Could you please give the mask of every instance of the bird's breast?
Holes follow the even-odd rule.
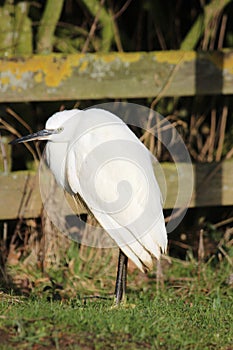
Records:
[[[66,143],[58,143],[48,142],[46,146],[45,152],[46,161],[52,173],[53,174],[58,185],[65,189],[66,191],[70,193],[71,191],[69,184],[67,180],[67,175],[66,166],[67,160],[68,144]]]

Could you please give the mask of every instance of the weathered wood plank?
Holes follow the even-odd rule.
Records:
[[[150,52],[95,54],[75,54],[69,55],[53,54],[45,56],[36,55],[29,57],[15,58],[0,58],[0,102],[67,100],[115,98],[131,98],[154,97],[162,92],[164,96],[190,96],[198,94],[212,95],[217,94],[233,94],[233,50],[230,51],[203,52],[185,51],[170,51]]]
[[[39,217],[41,213],[42,206],[38,183],[38,177],[35,173],[31,173],[26,171],[19,172],[12,172],[7,175],[0,172],[0,185],[1,191],[0,204],[0,219],[14,219],[23,217],[24,218],[30,218]]]
[[[15,219],[19,217],[29,218],[41,216],[42,204],[41,200],[37,174],[26,172],[13,172],[8,175],[0,174],[0,186],[1,190],[0,205],[0,220]],[[229,160],[221,163],[205,164],[199,164],[193,165],[194,177],[194,189],[192,198],[189,207],[196,207],[226,205],[233,205],[233,160]],[[162,163],[162,168],[166,177],[167,187],[167,196],[165,204],[165,208],[173,208],[177,193],[177,173],[175,165],[170,163]],[[182,167],[183,171],[182,187],[183,193],[189,190],[191,179],[187,178],[185,169],[187,165],[183,163]]]

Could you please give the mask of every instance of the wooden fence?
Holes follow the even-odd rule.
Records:
[[[159,52],[151,52],[96,54],[77,54],[69,55],[53,54],[46,56],[37,56],[18,58],[0,58],[0,102],[39,101],[92,99],[114,98],[141,98],[154,97],[159,95],[168,96],[183,96],[225,94],[233,94],[233,51],[200,52],[188,51],[163,51]]]
[[[0,58],[0,102],[44,101],[117,98],[144,98],[148,97],[208,95],[223,94],[233,94],[233,51],[206,52],[172,51],[127,53],[59,55],[37,56],[18,58]],[[39,217],[42,207],[39,190],[37,175],[27,171],[6,173],[0,171],[0,183],[1,195],[0,220],[13,219],[20,217]],[[202,206],[233,205],[233,160],[226,160],[219,163],[193,165],[195,183],[193,195],[189,207]],[[165,208],[173,207],[176,186],[174,181],[176,170],[174,165],[164,163],[162,166],[168,181],[168,197],[165,204]]]
[[[7,175],[0,174],[1,202],[0,215],[0,220],[8,219],[40,217],[42,209],[42,204],[39,186],[38,175],[34,173],[25,171],[19,172],[12,172]],[[193,165],[194,177],[194,188],[193,195],[190,202],[189,207],[195,207],[229,205],[233,205],[233,160],[229,160],[221,163],[201,164]],[[167,182],[167,197],[164,208],[173,208],[177,194],[177,174],[175,164],[163,163],[162,166]],[[190,189],[186,188],[190,185],[190,180],[184,178],[182,184],[184,193]],[[184,175],[185,177],[185,168]]]

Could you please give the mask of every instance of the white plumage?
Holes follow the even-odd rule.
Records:
[[[160,251],[165,252],[167,245],[167,238],[162,209],[160,191],[154,173],[149,152],[122,120],[111,113],[102,109],[90,109],[85,111],[74,110],[59,112],[50,117],[46,124],[46,130],[56,130],[60,128],[64,128],[60,133],[49,136],[46,151],[46,155],[49,167],[53,172],[58,183],[69,192],[73,194],[79,193],[98,221],[121,249],[141,270],[151,269],[153,264],[151,256],[160,257]],[[119,204],[119,210],[112,210],[112,206],[116,202],[119,195],[118,190],[121,183],[120,195],[127,197],[126,192],[132,190],[128,195],[131,202],[121,208],[122,200]],[[127,154],[127,147],[131,147],[130,154]],[[107,158],[103,153],[108,153]],[[108,162],[104,164],[106,157]]]
[[[26,142],[33,140],[47,140],[46,151],[46,160],[59,185],[72,195],[79,194],[97,220],[120,248],[120,254],[124,253],[119,260],[116,288],[116,299],[117,305],[121,300],[125,292],[127,263],[128,256],[140,270],[145,271],[153,267],[152,257],[159,259],[161,252],[166,252],[167,242],[167,237],[162,208],[160,190],[154,174],[150,153],[123,121],[112,113],[102,109],[93,108],[83,111],[75,109],[56,113],[47,120],[45,129],[38,132],[13,141],[12,143]]]

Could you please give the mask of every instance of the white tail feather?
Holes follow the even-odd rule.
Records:
[[[134,263],[141,271],[150,270],[153,268],[152,256],[159,259],[161,254],[161,250],[165,251],[166,247],[166,231],[164,225],[164,231],[161,235],[161,227],[159,224],[160,231],[157,235],[154,228],[149,232],[141,237],[131,232],[128,228],[124,227],[119,227],[118,223],[110,216],[105,213],[97,212],[99,211],[92,210],[93,214],[102,226],[116,243],[119,247]],[[159,239],[159,243],[157,240],[157,236],[160,238],[160,236],[165,236],[163,239]]]

